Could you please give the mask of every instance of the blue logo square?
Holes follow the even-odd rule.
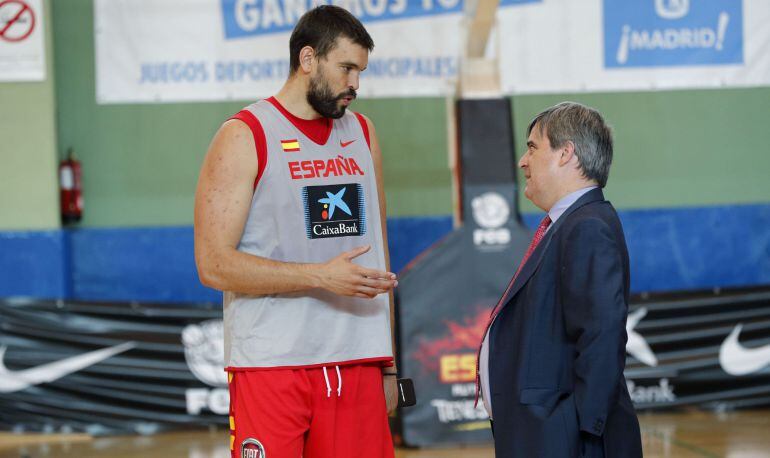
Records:
[[[741,0],[604,0],[604,63],[606,68],[653,67],[738,64],[743,63],[743,25]]]
[[[307,186],[302,188],[302,197],[305,210],[306,232],[309,239],[355,236],[360,236],[366,234],[366,217],[363,187],[357,183],[350,184]]]

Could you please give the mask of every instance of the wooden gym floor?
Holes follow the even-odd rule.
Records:
[[[718,414],[696,411],[673,413],[640,414],[645,458],[667,457],[752,458],[770,457],[770,410],[753,410]],[[0,458],[40,458],[44,457],[87,458],[228,458],[227,433],[222,430],[160,434],[153,436],[129,436],[97,438],[81,435],[16,435],[8,433],[0,433]],[[421,449],[398,449],[396,458],[494,458],[493,447]]]

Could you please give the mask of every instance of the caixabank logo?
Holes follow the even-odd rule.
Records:
[[[741,0],[639,0],[630,2],[626,0],[604,0],[604,62],[606,68],[694,66],[736,64],[743,64],[743,25]]]
[[[360,236],[366,234],[366,219],[364,193],[361,184],[352,183],[336,185],[310,186],[303,187],[302,196],[304,202],[307,237],[311,239],[353,236]]]

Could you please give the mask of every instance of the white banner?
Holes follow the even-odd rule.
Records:
[[[770,85],[770,0],[547,0],[540,4],[517,8],[500,10],[497,17],[502,28],[500,66],[503,89],[506,93],[538,93],[765,86]]]
[[[500,0],[496,39],[503,90],[507,93],[563,92],[770,85],[770,0]],[[288,73],[288,41],[291,30],[304,11],[327,0],[94,0],[98,103],[134,103],[192,101],[249,100],[272,95],[280,88]],[[458,73],[463,0],[332,0],[361,18],[376,43],[358,93],[368,97],[439,96],[453,93]]]
[[[312,0],[95,0],[97,83],[97,99],[99,103],[249,99],[273,95],[287,78],[289,64],[288,42],[291,30],[302,13],[319,2]],[[457,59],[460,0],[366,0],[351,2],[357,7],[348,7],[364,19],[375,44],[359,93],[364,96],[441,95],[451,91],[457,70]]]
[[[42,0],[0,0],[0,82],[25,81],[43,81],[46,76],[46,66],[44,40],[45,36],[45,27],[43,21],[43,11]]]

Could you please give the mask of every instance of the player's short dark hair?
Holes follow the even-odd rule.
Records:
[[[293,31],[290,38],[290,73],[294,74],[299,67],[299,54],[302,48],[309,46],[313,48],[317,57],[323,57],[333,50],[336,45],[337,39],[341,36],[348,38],[354,43],[361,46],[371,52],[374,47],[374,42],[360,21],[348,11],[340,7],[332,5],[321,5],[307,12],[300,18]]]
[[[545,110],[536,116],[527,129],[528,136],[536,127],[541,135],[545,132],[552,149],[560,148],[568,141],[573,142],[581,171],[585,177],[596,181],[602,189],[606,185],[613,156],[613,143],[611,130],[597,110],[575,102],[562,102]]]

